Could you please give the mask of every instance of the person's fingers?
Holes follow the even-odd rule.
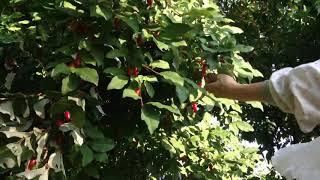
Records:
[[[220,86],[218,82],[215,82],[207,84],[204,88],[208,91],[208,92],[213,93],[215,97],[220,97],[220,91],[219,87],[220,89],[219,85]]]
[[[209,83],[217,81],[217,74],[213,73],[210,73],[206,75],[205,78],[206,83]]]
[[[218,87],[218,83],[217,82],[214,82],[206,84],[204,88],[208,91],[211,92],[215,92]]]

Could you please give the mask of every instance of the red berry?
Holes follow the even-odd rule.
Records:
[[[59,127],[64,124],[64,121],[59,119],[60,120],[56,120],[55,124]]]
[[[133,71],[133,74],[136,78],[138,76],[139,72],[138,68],[136,66]]]
[[[202,68],[201,73],[202,77],[205,77],[206,76],[207,66],[205,63],[202,65]]]
[[[202,87],[202,81],[200,81],[197,85],[200,87]]]
[[[70,122],[71,120],[71,113],[69,111],[65,111],[64,113],[64,117],[66,122]]]
[[[73,61],[74,67],[77,68],[81,66],[81,58],[79,53],[77,53],[75,59]]]
[[[130,76],[132,75],[132,69],[131,68],[127,68],[127,75]]]
[[[196,102],[192,102],[192,108],[194,113],[197,113],[198,111],[198,104]]]
[[[153,5],[153,0],[146,0],[147,6],[150,7]]]
[[[141,88],[137,88],[135,91],[138,96],[141,96]]]
[[[37,163],[36,159],[32,159],[30,160],[29,160],[27,168],[29,169],[27,170],[32,170],[33,168]]]

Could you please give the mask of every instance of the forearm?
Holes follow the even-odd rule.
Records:
[[[256,101],[267,102],[271,103],[272,99],[268,91],[268,81],[263,81],[265,82],[261,82],[249,84],[240,84],[234,87],[234,89],[229,93],[230,97],[227,98],[235,99],[241,101]]]

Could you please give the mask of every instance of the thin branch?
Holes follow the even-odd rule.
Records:
[[[160,73],[154,70],[148,66],[146,65],[142,65],[143,67],[153,72],[158,75],[162,75]]]

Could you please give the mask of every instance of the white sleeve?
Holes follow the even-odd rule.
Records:
[[[320,60],[310,63],[306,64],[293,68],[285,68],[280,70],[273,73],[268,83],[269,92],[271,96],[273,104],[279,107],[282,111],[294,114],[298,122],[300,129],[304,132],[309,132],[313,130],[316,125],[320,124]]]

